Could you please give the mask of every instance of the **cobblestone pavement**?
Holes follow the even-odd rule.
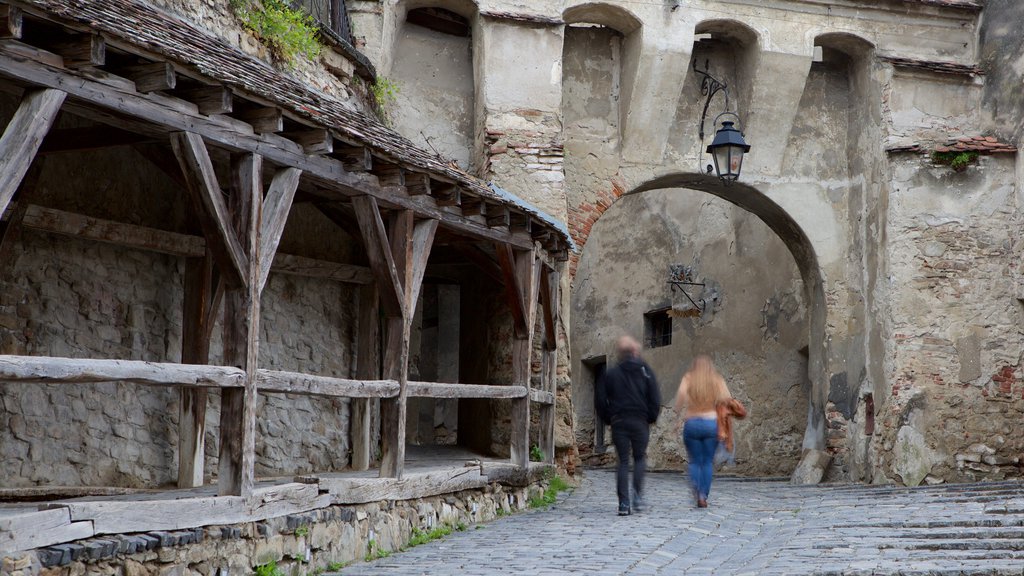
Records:
[[[716,478],[707,510],[694,508],[683,474],[648,474],[648,511],[624,517],[617,517],[613,473],[608,470],[588,470],[580,487],[547,510],[531,511],[491,522],[374,562],[357,564],[342,570],[344,576],[446,574],[471,575],[515,574],[537,576],[565,574],[621,575],[688,574],[917,574],[1024,574],[1024,485],[1014,482],[915,488],[856,486],[793,486],[787,483]]]

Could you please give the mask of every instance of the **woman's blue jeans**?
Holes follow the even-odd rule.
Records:
[[[718,446],[718,431],[717,418],[693,418],[686,421],[683,428],[683,440],[689,456],[689,472],[690,480],[699,497],[707,499],[709,495],[712,479],[714,455]]]

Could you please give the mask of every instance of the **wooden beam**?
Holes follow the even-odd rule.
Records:
[[[24,217],[29,207],[29,203],[37,194],[39,178],[41,176],[45,159],[40,157],[34,162],[21,182],[17,195],[17,202],[6,222],[2,226],[2,236],[0,236],[0,269],[6,274],[13,271],[11,256],[15,245],[21,237],[21,233],[24,227]]]
[[[51,89],[27,90],[19,106],[0,139],[0,215],[5,211],[29,168],[45,136],[54,122],[66,96],[65,92]]]
[[[484,488],[488,482],[488,478],[481,476],[481,466],[453,467],[435,470],[411,472],[401,479],[379,478],[374,479],[335,477],[324,475],[317,477],[319,489],[330,494],[332,504],[356,504],[381,501],[408,500],[458,492],[465,490]]]
[[[370,264],[380,290],[382,308],[388,317],[401,317],[405,316],[403,295],[404,289],[399,277],[381,216],[375,198],[368,196],[353,198],[353,205],[359,224],[360,231]]]
[[[517,255],[511,246],[496,243],[495,247],[498,258],[498,262],[504,277],[505,297],[513,318],[514,332],[517,338],[525,338],[529,329],[527,322],[528,303],[520,282],[517,278],[518,272],[516,265]]]
[[[331,157],[307,154],[296,144],[275,134],[255,135],[241,122],[222,115],[206,116],[177,98],[159,93],[141,94],[125,87],[102,82],[83,73],[64,69],[44,52],[10,40],[0,40],[0,75],[19,78],[32,84],[63,90],[74,96],[75,100],[66,104],[69,110],[86,118],[150,136],[163,137],[176,131],[189,131],[200,135],[209,141],[232,151],[258,152],[273,163],[303,169],[304,177],[330,195],[324,198],[331,200],[345,200],[356,195],[370,195],[378,199],[383,206],[415,210],[418,215],[439,220],[444,227],[469,237],[487,241],[508,243],[525,250],[533,246],[532,240],[528,236],[497,228],[492,229],[480,222],[464,218],[459,214],[441,209],[431,197],[409,196],[401,190],[380,188],[376,180],[345,170],[343,162]]]
[[[96,34],[77,34],[51,46],[50,49],[61,56],[64,61],[64,65],[69,68],[101,67],[105,64],[106,56],[106,47],[104,38]]]
[[[365,380],[374,380],[380,378],[381,369],[380,318],[379,294],[376,286],[368,285],[360,288],[359,299],[357,334],[356,377]],[[374,405],[370,399],[354,399],[350,404],[351,412],[350,425],[351,467],[355,470],[367,470],[373,457],[372,442],[373,433],[372,416]]]
[[[324,261],[289,254],[277,253],[271,268],[271,272],[313,278],[322,278],[345,283],[365,285],[373,283],[373,274],[370,269],[362,266]]]
[[[412,397],[435,398],[479,398],[502,399],[517,399],[526,397],[527,389],[521,386],[478,385],[468,384],[420,382],[409,382],[407,386],[407,396]]]
[[[405,170],[400,166],[396,164],[390,164],[379,161],[374,161],[371,173],[378,177],[381,187],[396,186],[405,186]]]
[[[518,212],[510,212],[510,228],[514,231],[519,231],[527,233],[531,233],[531,225],[532,221],[529,215]]]
[[[207,325],[213,321],[211,310],[216,304],[217,278],[214,269],[214,256],[209,251],[201,258],[187,258],[185,264],[183,309],[182,346],[182,364],[208,365],[212,326]],[[179,435],[178,488],[202,487],[204,479],[206,413],[208,398],[206,389],[194,387],[182,387],[179,392],[180,399],[179,412]]]
[[[365,146],[345,146],[335,148],[334,155],[340,159],[343,164],[344,170],[351,172],[369,172],[373,167],[373,159],[371,150]]]
[[[193,366],[180,364],[125,360],[80,359],[53,357],[0,355],[0,381],[15,383],[83,384],[117,381],[146,385],[168,386],[185,385],[212,388],[237,388],[243,385],[244,373],[237,368],[214,366]]]
[[[264,209],[261,216],[259,245],[260,265],[259,279],[257,293],[261,294],[268,279],[275,256],[288,216],[302,171],[294,168],[282,168],[276,172],[268,189],[264,203]]]
[[[439,206],[457,206],[461,204],[462,198],[462,188],[456,185],[454,185],[444,191],[436,192],[433,194]]]
[[[240,285],[228,286],[224,298],[224,316],[223,357],[226,364],[239,367],[246,372],[245,389],[226,390],[222,393],[221,406],[218,494],[222,496],[233,495],[250,496],[254,482],[258,354],[260,307],[259,281],[261,269],[259,243],[260,216],[262,209],[262,158],[254,154],[240,154],[232,157],[232,183],[230,201],[230,223],[239,237],[244,239],[243,249],[248,267]]]
[[[487,225],[492,228],[508,228],[510,225],[510,215],[509,210],[507,207],[500,205],[492,205],[488,204],[486,211],[486,217]]]
[[[533,402],[545,405],[553,405],[555,401],[554,395],[551,391],[536,389],[529,389],[529,399]]]
[[[557,388],[557,350],[543,350],[541,363],[542,377],[542,390],[531,390],[531,400],[539,404],[538,426],[539,432],[538,444],[545,457],[544,462],[549,463],[554,463],[555,449],[555,429],[556,403],[555,392]]]
[[[0,6],[0,38],[5,39],[19,39],[22,37],[23,23],[23,13],[22,9],[14,6],[8,5],[4,6]]]
[[[91,537],[95,534],[92,523],[87,521],[72,522],[68,509],[44,510],[29,509],[24,511],[5,514],[0,521],[0,555],[34,549]]]
[[[147,93],[157,91],[173,90],[177,84],[177,76],[173,66],[167,62],[156,62],[147,64],[135,65],[117,69],[115,73],[132,81],[139,92]]]
[[[71,128],[52,130],[47,134],[39,149],[38,154],[43,155],[71,152],[80,152],[104,149],[112,147],[139,144],[153,141],[149,137],[104,126],[83,128]]]
[[[280,135],[300,145],[305,153],[310,154],[331,154],[334,150],[334,142],[333,137],[327,129],[319,129],[285,132]]]
[[[407,172],[405,178],[407,192],[410,196],[427,195],[431,194],[431,180],[429,175],[425,173],[413,172]]]
[[[355,380],[280,371],[275,371],[260,369],[257,375],[257,386],[260,391],[345,398],[391,398],[397,396],[399,391],[399,383],[393,380]]]
[[[212,115],[227,114],[233,111],[233,99],[232,92],[229,88],[222,86],[207,86],[204,87],[181,91],[177,91],[174,93],[177,97],[195,104],[199,113],[207,116]]]
[[[205,144],[199,135],[186,132],[179,132],[171,135],[171,144],[187,181],[187,186],[209,246],[213,249],[219,265],[233,284],[244,284],[249,275],[250,261],[230,220],[228,208],[224,198]]]
[[[558,315],[556,304],[558,300],[559,276],[557,270],[545,268],[540,275],[541,284],[540,289],[541,310],[543,318],[544,336],[543,346],[545,350],[553,350],[557,348],[557,341],[556,334]]]
[[[473,196],[464,196],[461,200],[461,210],[464,217],[481,215],[485,209],[485,204],[481,198]]]
[[[515,282],[525,297],[525,319],[527,330],[525,335],[515,334],[512,353],[513,384],[530,388],[532,346],[535,311],[539,288],[539,275],[541,264],[533,251],[526,251],[515,254]],[[528,398],[513,401],[511,420],[511,463],[524,468],[529,466],[530,436],[530,402]]]
[[[261,134],[282,132],[284,128],[284,117],[281,109],[276,107],[258,107],[237,112],[234,116],[252,126],[254,131]]]

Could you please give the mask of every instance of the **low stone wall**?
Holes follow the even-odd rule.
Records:
[[[273,562],[283,574],[309,574],[365,559],[370,555],[400,550],[409,542],[414,529],[428,530],[445,524],[456,529],[527,509],[530,496],[541,493],[547,482],[541,481],[524,487],[512,487],[493,482],[482,489],[403,501],[385,501],[359,505],[336,506],[262,521],[229,526],[215,526],[176,531],[110,535],[44,548],[1,559],[0,576],[219,576],[251,574],[256,566]]]

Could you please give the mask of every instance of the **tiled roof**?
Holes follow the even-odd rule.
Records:
[[[883,61],[890,63],[896,67],[908,68],[928,71],[945,74],[977,76],[984,75],[984,71],[979,67],[975,65],[969,65],[943,61],[932,61],[907,58],[883,55],[879,55],[878,58]]]
[[[984,154],[1009,153],[1013,153],[1017,152],[1017,148],[1010,144],[1000,142],[994,137],[976,136],[974,137],[962,137],[948,142],[944,145],[935,147],[935,152],[956,152],[969,151],[978,152]]]
[[[902,0],[906,3],[919,4],[942,7],[963,9],[968,10],[979,11],[984,8],[980,2],[969,0]]]
[[[557,220],[513,195],[496,193],[484,182],[458,168],[454,162],[416,147],[412,142],[368,115],[348,108],[340,101],[301,82],[244,53],[193,24],[140,0],[20,0],[19,4],[40,9],[59,19],[87,26],[107,36],[160,55],[178,64],[231,87],[234,91],[263,99],[333,131],[343,138],[364,144],[379,154],[404,165],[459,184],[473,195],[514,207],[554,227],[568,244],[572,240],[562,226],[554,226]]]

